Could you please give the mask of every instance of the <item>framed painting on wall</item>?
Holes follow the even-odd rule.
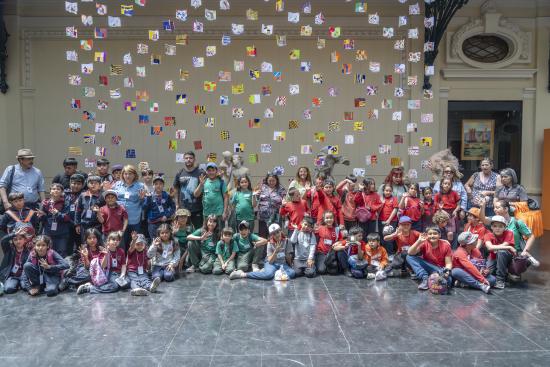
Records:
[[[462,120],[462,129],[461,160],[480,160],[486,157],[493,159],[494,139],[494,132],[495,120]]]

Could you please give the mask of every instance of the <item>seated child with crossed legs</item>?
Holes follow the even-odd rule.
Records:
[[[128,252],[127,262],[128,276],[130,281],[131,295],[136,296],[147,296],[149,292],[155,293],[161,281],[160,277],[156,277],[151,281],[150,277],[147,273],[150,263],[146,248],[146,239],[144,235],[133,231],[131,235],[132,240]]]

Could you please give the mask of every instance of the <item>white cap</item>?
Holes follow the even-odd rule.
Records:
[[[491,223],[496,222],[498,222],[504,224],[505,226],[507,225],[507,221],[506,220],[503,216],[497,215],[491,217]]]
[[[281,228],[278,224],[274,223],[270,225],[268,229],[269,230],[269,234],[272,234],[280,230]]]

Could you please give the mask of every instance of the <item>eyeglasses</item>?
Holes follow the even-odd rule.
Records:
[[[151,176],[154,174],[146,172],[142,172],[141,175],[142,177],[147,176]]]
[[[452,175],[453,171],[447,170],[446,170],[445,169],[444,173],[451,173]]]

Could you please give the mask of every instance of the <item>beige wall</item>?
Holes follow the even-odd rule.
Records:
[[[274,40],[267,41],[256,39],[237,41],[234,36],[232,46],[221,47],[218,34],[199,40],[192,40],[189,46],[178,46],[177,56],[163,56],[162,66],[150,66],[149,56],[137,55],[135,49],[140,38],[161,54],[164,40],[154,43],[146,40],[146,30],[157,28],[162,19],[144,19],[141,33],[128,32],[97,43],[97,49],[107,51],[107,64],[97,64],[93,75],[85,77],[96,90],[97,98],[81,98],[84,108],[93,105],[100,96],[110,101],[109,112],[97,111],[97,121],[107,123],[105,135],[96,134],[97,143],[108,148],[108,157],[112,162],[135,163],[144,160],[149,161],[155,169],[171,176],[178,170],[174,152],[168,151],[168,141],[177,129],[187,129],[189,134],[186,140],[178,141],[178,153],[191,149],[193,140],[203,140],[203,150],[197,154],[204,159],[207,153],[233,149],[233,143],[246,143],[245,161],[249,153],[258,152],[262,143],[272,144],[273,154],[259,154],[259,164],[248,164],[253,176],[260,176],[276,165],[284,165],[287,176],[293,176],[295,169],[287,164],[289,155],[296,155],[300,163],[312,167],[314,155],[300,155],[300,144],[312,144],[315,152],[325,145],[338,144],[343,154],[352,160],[350,168],[338,167],[335,172],[337,176],[345,175],[353,167],[367,168],[367,174],[381,180],[390,168],[390,156],[400,156],[407,168],[418,169],[421,181],[429,174],[420,170],[420,161],[446,146],[447,100],[523,100],[522,169],[523,184],[533,193],[540,193],[540,173],[542,130],[549,127],[550,99],[547,92],[548,18],[538,18],[530,13],[523,18],[514,10],[514,21],[519,23],[522,29],[532,33],[533,52],[530,64],[510,67],[538,69],[533,78],[479,80],[475,78],[446,79],[439,75],[432,79],[435,97],[432,101],[423,101],[422,110],[407,111],[407,99],[422,99],[420,86],[409,91],[407,97],[401,100],[390,96],[394,89],[382,86],[383,70],[378,75],[368,72],[368,62],[359,63],[353,60],[353,52],[344,50],[340,42],[328,41],[326,50],[316,50],[314,40],[307,42],[297,39],[289,39],[289,47],[277,48]],[[81,88],[67,85],[67,74],[79,72],[80,62],[88,62],[94,56],[81,50],[79,63],[66,63],[64,50],[78,48],[77,43],[64,37],[61,31],[68,21],[62,18],[44,19],[19,18],[15,16],[7,18],[11,33],[9,67],[10,94],[0,97],[0,129],[9,133],[0,135],[0,167],[11,162],[16,150],[24,145],[32,148],[39,156],[36,163],[49,178],[60,170],[60,162],[67,154],[67,146],[82,146],[84,154],[79,160],[94,156],[93,147],[83,143],[82,134],[93,132],[93,124],[80,120],[80,113],[69,109],[69,99],[80,94]],[[122,77],[108,77],[112,86],[120,87],[124,94],[120,100],[108,99],[108,89],[97,85],[98,74],[108,74],[109,63],[121,63],[122,53],[132,51],[134,65],[124,67],[135,76],[135,65],[147,66],[148,77],[144,80],[133,76],[137,86],[134,90],[122,89]],[[367,49],[370,61],[380,61],[386,70],[406,56],[392,50],[392,42],[380,38],[364,27],[361,35],[354,36],[357,49]],[[127,99],[135,101],[135,91],[147,88],[153,100],[160,103],[161,113],[147,113],[147,103],[138,102],[138,112],[124,112],[121,103]],[[353,97],[364,96],[365,85],[353,84],[355,72],[367,73],[367,84],[378,84],[381,92],[377,97],[368,97],[367,109],[353,108]],[[289,61],[288,52],[293,48],[301,48],[303,60],[311,60],[313,71],[324,73],[325,83],[320,87],[311,83],[311,73],[299,72],[299,61]],[[176,116],[176,127],[164,127],[164,137],[150,137],[149,126],[140,126],[137,121],[139,112],[150,114],[151,125],[163,125],[163,116]],[[283,70],[283,81],[277,84],[269,74],[262,74],[258,81],[251,81],[247,74],[250,67],[259,67],[262,61],[272,62],[275,70]],[[208,94],[202,90],[202,80],[215,80],[219,70],[232,71],[233,83],[219,83],[216,93]],[[214,58],[205,58],[206,66],[203,70],[191,67],[191,56],[204,52],[205,45],[216,45],[218,53]],[[229,95],[232,103],[245,108],[245,119],[232,119],[230,108],[218,106],[219,94]],[[403,121],[392,122],[390,111],[380,109],[380,101],[385,96],[393,98],[395,106],[403,110]],[[421,136],[433,136],[433,148],[420,148],[421,155],[413,158],[407,155],[408,145],[419,145]],[[352,132],[351,123],[343,121],[343,111],[354,111],[355,119],[365,121],[366,129],[363,133]],[[322,109],[312,108],[313,120],[303,120],[302,111],[309,105],[311,96],[321,96],[324,102]],[[262,104],[253,106],[248,103],[248,94],[259,93],[262,85],[271,85],[271,97],[262,97]],[[444,39],[437,66],[438,70],[449,67],[470,68],[466,65],[448,65],[446,61]],[[67,133],[67,124],[71,121],[82,122],[82,133],[73,135]],[[420,112],[434,112],[435,123],[431,125],[420,124]],[[231,84],[245,82],[245,94],[238,96],[231,95]],[[180,65],[191,71],[191,80],[184,82],[177,80]],[[380,163],[373,167],[365,167],[364,161],[367,154],[377,154]],[[244,56],[244,47],[252,44],[258,48],[258,56],[253,59]],[[260,117],[264,126],[260,129],[248,129],[247,120],[254,117]],[[181,92],[189,94],[189,104],[175,105],[175,95]],[[378,144],[392,144],[392,154],[386,157],[378,153]],[[375,122],[366,118],[368,108],[378,108],[381,118]],[[287,95],[287,106],[283,108],[272,106],[277,95]],[[233,72],[233,59],[246,61],[244,73]],[[341,63],[354,62],[352,75],[341,75]],[[194,115],[193,104],[207,104],[207,115]],[[123,155],[126,148],[136,148],[137,160],[125,160]],[[287,89],[290,83],[300,84],[300,96],[290,96]],[[318,131],[325,131],[327,139],[325,143],[314,143],[313,134]],[[335,64],[330,63],[330,52],[333,48],[342,54],[342,60]],[[286,142],[273,141],[273,131],[287,131]],[[405,130],[408,121],[418,122],[418,133],[407,134]],[[341,19],[339,23],[360,29],[362,24],[355,19]],[[341,132],[328,132],[329,121],[341,121]],[[452,32],[469,20],[458,16],[449,28]],[[263,110],[269,106],[276,110],[273,120],[263,119]],[[164,92],[164,80],[173,79],[176,85],[174,92]],[[204,128],[204,117],[216,117],[216,128]],[[422,79],[422,64],[407,64],[409,68]],[[122,135],[122,144],[119,148],[110,144],[112,135]],[[300,120],[299,130],[288,130],[289,119]],[[355,134],[355,145],[344,145],[345,134]],[[327,87],[339,87],[339,97],[328,97]],[[220,140],[219,130],[230,130],[231,140]],[[393,134],[404,134],[404,144],[393,144]],[[408,45],[414,49],[422,47],[420,40]],[[467,9],[468,15],[479,16],[479,10]]]

